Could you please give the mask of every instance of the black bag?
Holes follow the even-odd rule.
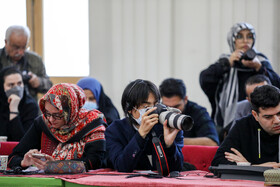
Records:
[[[264,177],[263,175],[264,171],[269,170],[267,169],[272,169],[272,167],[251,166],[247,166],[227,165],[220,165],[218,166],[210,166],[209,169],[214,175],[221,178],[222,179],[234,179],[247,180],[264,181]]]

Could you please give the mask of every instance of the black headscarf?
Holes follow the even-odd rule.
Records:
[[[10,119],[9,121],[10,113],[8,99],[4,90],[4,77],[7,71],[11,71],[15,73],[10,73],[12,74],[17,73],[21,75],[21,72],[16,69],[14,68],[16,67],[7,67],[3,69],[2,69],[0,73],[0,136],[8,136],[8,141],[19,141],[19,140],[24,134],[28,129],[32,120],[33,121],[38,114],[38,105],[32,97],[28,94],[27,94],[25,88],[24,90],[23,97],[20,102],[18,108],[19,112],[19,116],[15,117],[20,119],[21,124],[17,125],[22,125],[25,132],[15,132],[16,135],[12,135],[10,129],[9,131],[10,125]],[[19,130],[21,129],[23,128],[19,128]]]

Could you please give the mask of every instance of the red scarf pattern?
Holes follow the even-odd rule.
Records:
[[[39,106],[42,112],[44,121],[56,139],[60,142],[54,151],[52,155],[56,160],[61,160],[70,159],[81,158],[84,150],[85,144],[91,142],[103,139],[104,141],[105,137],[104,133],[106,128],[102,125],[97,127],[89,132],[81,138],[79,142],[69,143],[63,144],[84,128],[89,123],[98,118],[102,118],[106,122],[103,114],[97,110],[93,110],[89,111],[82,108],[85,102],[86,98],[84,93],[82,89],[78,86],[74,84],[64,83],[54,85],[39,101]],[[64,114],[64,118],[67,123],[59,129],[54,129],[45,116],[45,105],[46,101],[50,102],[52,105],[58,109],[60,113]]]

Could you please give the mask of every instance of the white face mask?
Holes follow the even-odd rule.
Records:
[[[141,124],[142,116],[143,116],[147,109],[148,108],[139,109],[133,108],[138,111],[140,115],[138,119],[137,118],[136,120],[132,115],[133,119],[135,119],[135,120],[140,126]]]

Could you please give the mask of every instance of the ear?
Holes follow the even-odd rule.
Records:
[[[184,101],[185,104],[187,104],[188,100],[188,96],[185,96]]]
[[[254,117],[257,122],[258,120],[258,113],[254,110],[252,110],[252,114]]]

